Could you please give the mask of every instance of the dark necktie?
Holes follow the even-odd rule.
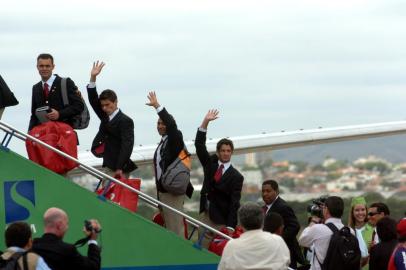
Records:
[[[222,174],[224,166],[225,165],[221,164],[216,171],[214,175],[214,180],[217,182],[219,182],[222,176]]]
[[[264,214],[266,214],[268,209],[268,208],[265,204],[262,208]]]
[[[43,91],[45,99],[46,100],[48,99],[49,91],[49,85],[46,83],[44,83]]]

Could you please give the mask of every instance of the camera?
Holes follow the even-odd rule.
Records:
[[[322,196],[320,197],[312,200],[312,203],[307,206],[307,212],[308,212],[310,216],[315,216],[320,218],[323,219],[323,210],[322,208],[325,204],[325,202],[328,197],[329,196]]]
[[[101,231],[102,230],[98,230],[94,229],[90,220],[86,220],[85,219],[84,224],[86,231],[91,232],[100,233]]]

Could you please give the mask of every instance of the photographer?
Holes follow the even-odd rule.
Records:
[[[313,244],[313,252],[314,250],[313,258],[311,262],[311,270],[316,270],[322,269],[321,266],[326,258],[327,252],[329,248],[330,240],[334,232],[327,226],[325,224],[331,223],[339,230],[343,228],[344,226],[341,220],[344,208],[344,204],[343,200],[339,197],[335,196],[331,196],[326,199],[325,203],[322,207],[322,215],[325,220],[324,224],[321,223],[322,218],[319,216],[312,216],[309,225],[303,231],[299,238],[299,245],[306,247],[311,247]]]
[[[67,231],[69,222],[67,214],[62,209],[56,208],[49,208],[44,215],[44,233],[42,237],[34,239],[33,246],[33,251],[42,256],[51,269],[55,270],[82,269],[96,270],[100,269],[101,265],[100,248],[99,248],[96,240],[101,229],[100,225],[97,220],[90,220],[91,226],[86,226],[84,229],[85,234],[89,237],[87,256],[82,256],[78,251],[74,245],[63,242],[63,237]]]

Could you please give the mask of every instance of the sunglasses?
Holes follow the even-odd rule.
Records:
[[[379,214],[378,212],[370,212],[369,211],[368,216],[373,216]]]

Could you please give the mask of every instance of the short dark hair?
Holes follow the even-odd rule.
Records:
[[[20,222],[15,222],[10,224],[7,228],[5,232],[5,238],[6,246],[9,247],[15,246],[16,247],[24,248],[27,244],[32,235],[31,229],[29,225],[25,222],[18,221]]]
[[[224,138],[222,139],[220,139],[217,143],[216,150],[218,153],[222,145],[228,145],[230,146],[232,151],[234,151],[234,147],[233,143],[230,139]]]
[[[51,59],[52,63],[54,63],[54,59],[52,55],[48,53],[43,53],[39,54],[37,58],[37,63],[39,59]]]
[[[337,218],[341,218],[343,214],[344,208],[344,204],[343,199],[337,196],[331,196],[327,198],[325,202],[325,205],[329,211],[331,216]]]
[[[385,216],[389,216],[390,215],[390,211],[388,207],[385,203],[379,202],[375,202],[377,203],[372,203],[369,208],[377,208],[377,212],[380,213],[382,213],[383,212]]]
[[[117,97],[116,93],[113,90],[107,89],[103,91],[102,91],[100,95],[99,96],[99,101],[104,100],[108,100],[112,102],[116,102],[117,101]]]
[[[269,180],[265,180],[262,184],[262,186],[266,185],[270,185],[272,188],[274,190],[278,192],[279,190],[278,184],[276,180],[270,179]]]
[[[239,208],[238,213],[240,224],[247,230],[252,230],[259,229],[262,227],[264,218],[264,214],[262,209],[257,203],[251,202],[246,202]]]
[[[275,212],[270,212],[265,216],[263,230],[271,233],[275,233],[280,227],[284,225],[283,219],[281,215]]]
[[[383,217],[377,222],[376,229],[380,240],[384,242],[387,242],[397,238],[397,232],[396,228],[397,224],[396,221],[389,217]]]

